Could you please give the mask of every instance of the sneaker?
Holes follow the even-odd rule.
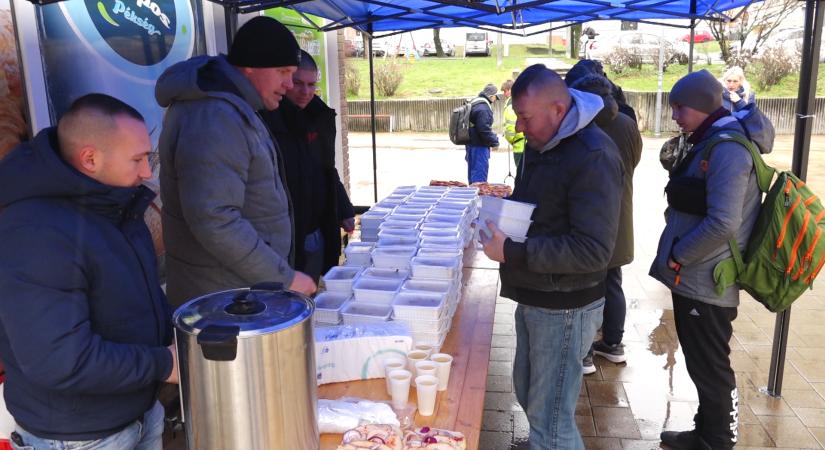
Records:
[[[594,354],[599,355],[614,363],[622,363],[626,361],[626,356],[624,350],[624,345],[620,343],[611,345],[606,343],[602,340],[594,341],[592,348]]]
[[[589,375],[595,373],[596,369],[593,360],[592,354],[588,354],[582,361],[583,369],[583,375]]]
[[[699,448],[699,437],[694,429],[689,431],[684,431],[680,432],[674,431],[663,431],[660,435],[661,443],[666,445],[670,448],[676,450],[693,450]]]

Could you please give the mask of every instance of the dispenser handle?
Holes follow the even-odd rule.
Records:
[[[210,325],[199,332],[197,336],[197,341],[201,348],[204,358],[214,361],[232,361],[236,358],[237,352],[237,340],[240,330],[240,326],[232,326]]]

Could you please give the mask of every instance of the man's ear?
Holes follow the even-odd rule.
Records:
[[[78,150],[76,162],[77,168],[83,172],[90,173],[95,173],[100,170],[100,167],[102,162],[100,152],[94,146],[88,145]]]

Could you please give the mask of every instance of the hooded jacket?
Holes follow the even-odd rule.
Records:
[[[164,206],[162,214],[167,261],[167,291],[171,303],[177,305],[198,296],[217,291],[248,286],[261,282],[274,281],[289,286],[294,277],[290,259],[293,242],[290,203],[276,144],[256,111],[264,108],[263,101],[251,83],[222,56],[213,57],[199,56],[171,66],[159,77],[155,92],[158,103],[167,108],[159,141],[161,194]]]
[[[605,106],[596,116],[595,122],[616,144],[622,164],[623,178],[623,186],[618,234],[613,254],[608,268],[619,267],[631,263],[634,257],[633,200],[633,175],[636,167],[640,162],[643,145],[641,135],[635,122],[627,115],[619,112],[618,103],[610,96],[601,96]]]
[[[469,131],[470,141],[469,146],[482,147],[499,147],[498,137],[492,130],[494,119],[491,103],[488,98],[482,93],[480,93],[471,107],[470,118],[470,127]],[[476,101],[477,99],[483,99],[483,101]]]
[[[511,199],[536,204],[526,241],[522,244],[507,238],[504,248],[505,261],[500,268],[502,283],[501,295],[521,303],[553,309],[579,308],[604,296],[604,278],[616,242],[623,184],[621,163],[615,143],[592,122],[604,104],[599,96],[570,89],[572,104],[554,137],[541,149],[533,149],[528,140],[521,171],[518,175]]]
[[[320,229],[324,240],[324,259],[323,272],[338,264],[341,252],[341,242],[340,223],[345,219],[354,217],[354,210],[335,166],[335,111],[327,105],[316,95],[302,111],[285,97],[277,110],[261,112],[261,116],[277,141],[285,162],[287,183],[293,201],[296,243],[302,243],[308,234]],[[295,245],[295,267],[300,270],[304,267],[305,259],[303,245]]]
[[[734,237],[743,252],[758,215],[762,197],[759,189],[751,155],[746,148],[735,142],[724,142],[715,146],[706,165],[702,164],[700,157],[707,143],[717,134],[732,131],[744,134],[741,126],[735,118],[729,115],[718,119],[700,136],[691,135],[691,139],[699,138],[684,161],[670,172],[672,177],[677,174],[705,179],[707,211],[705,216],[694,215],[668,207],[665,212],[666,225],[659,241],[657,254],[650,270],[650,275],[664,284],[675,293],[691,299],[722,307],[736,307],[739,303],[739,287],[734,285],[725,290],[721,296],[716,294],[713,271],[717,263],[731,256],[728,241]],[[668,257],[682,265],[679,272],[680,282],[676,283],[676,272],[667,266]],[[772,143],[757,143],[760,147],[770,149]]]
[[[172,357],[166,348],[171,342],[171,312],[160,287],[151,237],[142,217],[154,195],[147,187],[125,188],[106,186],[84,175],[65,163],[57,152],[56,127],[42,130],[32,141],[20,145],[0,162],[0,267],[0,357],[6,369],[5,404],[17,423],[32,434],[46,439],[93,440],[115,433],[135,421],[154,405],[159,387],[172,371]]]

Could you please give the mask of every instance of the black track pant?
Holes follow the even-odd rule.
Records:
[[[737,307],[720,307],[687,298],[674,293],[673,300],[675,322],[678,338],[684,354],[688,372],[697,389],[699,401],[698,411],[694,419],[697,431],[705,444],[715,449],[725,449],[733,447],[737,443],[738,431],[738,392],[736,388],[735,375],[731,367],[729,342],[732,336],[732,321],[737,317]]]

